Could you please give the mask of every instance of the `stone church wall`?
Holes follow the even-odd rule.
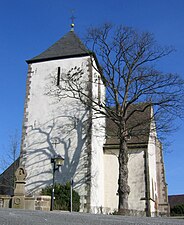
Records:
[[[37,195],[43,187],[52,184],[52,166],[50,161],[53,156],[57,154],[64,156],[64,165],[61,169],[61,173],[56,172],[56,182],[65,183],[73,178],[74,182],[74,189],[79,193],[81,201],[81,211],[88,211],[96,213],[103,203],[103,146],[105,138],[105,118],[99,117],[94,110],[90,109],[81,103],[79,99],[73,98],[73,92],[69,92],[64,90],[66,84],[64,79],[66,79],[69,70],[76,72],[78,68],[83,69],[83,75],[79,78],[85,92],[97,101],[105,101],[105,89],[101,79],[100,75],[95,68],[96,66],[95,61],[91,65],[91,59],[88,55],[87,57],[80,57],[34,63],[29,65],[26,103],[22,144],[21,162],[25,167],[28,172],[26,187],[27,194],[32,195]],[[59,69],[61,78],[59,98],[57,98],[57,79],[58,67]]]
[[[155,144],[156,138],[154,137],[150,137],[148,148],[148,154],[149,172],[149,186],[150,194],[149,192],[150,200],[150,212],[152,216],[155,216],[157,214],[158,206],[158,196],[157,183],[157,179],[156,156],[156,142]]]
[[[162,151],[162,147],[161,143],[157,140],[157,152],[156,156],[157,164],[157,175],[158,199],[158,214],[161,216],[169,216],[170,212],[170,209],[168,201],[167,185],[165,177],[165,171],[163,157]]]
[[[144,153],[144,148],[137,148],[133,149],[133,148],[129,150],[129,154],[128,171],[129,169],[128,183],[130,187],[130,192],[128,202],[129,200],[129,210],[140,212],[140,213],[145,211],[145,176]],[[118,207],[118,172],[119,168],[118,159],[118,150],[114,149],[105,149],[104,156],[104,197],[105,200],[104,205],[105,210],[110,212],[117,211]]]
[[[103,148],[105,140],[105,117],[100,114],[100,115],[93,109],[92,108],[91,114],[92,118],[91,137],[91,179],[90,196],[91,212],[94,213],[101,213],[101,208],[103,207],[104,203],[104,176],[103,155]],[[95,101],[99,102],[104,102],[105,100],[105,89],[100,77],[100,75],[95,68],[95,62],[93,62],[93,66],[91,67],[92,81],[92,97]]]
[[[130,149],[129,159],[128,166],[129,173],[128,182],[130,187],[129,202],[129,209],[140,211],[145,211],[145,172],[144,153],[145,149],[143,148],[136,148],[134,149]]]
[[[87,203],[86,200],[89,188],[87,188],[89,173],[87,164],[89,155],[89,149],[87,138],[87,133],[89,122],[89,111],[75,99],[65,97],[64,95],[59,101],[52,94],[56,87],[56,79],[58,67],[60,67],[61,75],[65,74],[73,67],[78,66],[83,67],[85,76],[88,75],[87,65],[89,57],[83,57],[49,61],[38,63],[34,63],[29,66],[29,76],[27,88],[27,92],[28,94],[26,103],[24,123],[24,134],[22,144],[21,162],[25,167],[28,173],[26,187],[27,194],[32,195],[38,194],[42,188],[52,183],[52,166],[50,161],[53,156],[60,153],[65,158],[64,165],[61,169],[61,173],[56,172],[56,182],[64,183],[68,181],[72,178],[74,179],[74,187],[79,193],[81,197],[81,204],[84,210]]]
[[[118,152],[117,150],[110,151],[112,150],[108,150],[104,152],[104,208],[107,213],[117,211],[118,207],[118,168],[119,168],[118,164],[118,160],[117,156]]]

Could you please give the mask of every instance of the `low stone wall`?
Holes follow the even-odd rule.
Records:
[[[170,215],[170,208],[169,204],[159,204],[159,216],[164,217],[169,217]]]
[[[0,195],[0,208],[14,208],[30,210],[36,210],[49,211],[50,209],[51,200],[51,196],[44,196],[30,197],[26,197],[20,196],[23,198],[22,200],[24,204],[14,204],[14,201],[19,202],[19,198],[21,197],[14,196],[14,197],[2,195]]]
[[[35,198],[33,197],[25,197],[25,209],[30,210],[35,210]]]
[[[0,208],[10,208],[11,204],[11,197],[6,195],[0,195]]]
[[[15,188],[13,196],[0,195],[0,207],[3,208],[14,208],[19,209],[36,210],[49,211],[50,209],[51,201],[51,197],[49,196],[41,195],[43,196],[31,197],[27,197],[25,192],[25,188],[27,173],[24,167],[23,166],[19,166],[16,171],[15,174],[16,180],[15,184]]]
[[[35,209],[38,210],[46,211],[50,211],[51,200],[51,196],[37,196],[35,200]]]

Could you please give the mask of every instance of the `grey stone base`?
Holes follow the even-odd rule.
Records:
[[[146,216],[146,212],[145,211],[141,211],[128,209],[123,209],[119,211],[114,213],[116,215],[132,216],[146,217],[144,216]]]

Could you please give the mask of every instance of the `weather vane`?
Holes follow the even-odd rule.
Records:
[[[75,26],[74,21],[76,17],[74,15],[74,10],[71,10],[71,12],[72,16],[70,17],[71,21],[71,31],[74,31],[74,24]]]

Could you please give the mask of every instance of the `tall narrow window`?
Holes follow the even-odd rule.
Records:
[[[57,86],[61,85],[60,84],[60,67],[58,67],[57,76]]]

